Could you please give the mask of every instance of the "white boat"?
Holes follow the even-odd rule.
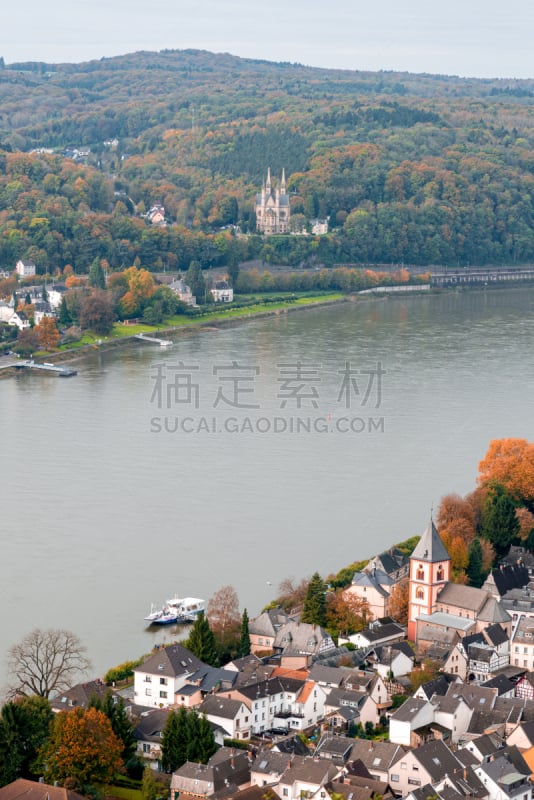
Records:
[[[161,609],[157,609],[152,605],[151,612],[144,619],[152,624],[164,625],[168,624],[193,622],[200,612],[205,611],[205,601],[199,598],[188,597],[184,598],[175,597],[167,600]]]

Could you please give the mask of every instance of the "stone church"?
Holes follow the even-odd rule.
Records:
[[[274,190],[271,178],[270,169],[268,167],[267,179],[262,188],[261,193],[256,194],[255,201],[256,225],[258,232],[268,235],[289,233],[290,210],[289,197],[286,192],[285,170],[282,170],[280,185]]]

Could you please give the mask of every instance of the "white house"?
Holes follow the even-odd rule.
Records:
[[[16,265],[16,273],[21,277],[28,277],[36,275],[36,265],[30,262],[26,262],[19,260]]]
[[[520,773],[516,765],[503,754],[492,761],[482,763],[473,767],[475,773],[488,792],[488,800],[525,800],[530,800],[532,792],[528,775]]]
[[[281,676],[238,688],[226,694],[226,696],[243,701],[251,711],[251,733],[257,734],[275,727],[298,730],[303,730],[314,725],[323,718],[326,694],[323,688],[312,682]]]
[[[390,718],[390,724],[389,737],[390,741],[408,747],[412,746],[412,732],[424,726],[431,724],[434,720],[434,714],[435,708],[430,702],[417,698],[409,698],[403,704]]]
[[[45,286],[46,290],[49,304],[55,309],[59,308],[61,304],[63,296],[67,290],[65,284],[60,283],[49,286]]]
[[[234,292],[233,288],[229,285],[227,281],[217,281],[214,287],[210,291],[212,295],[215,302],[221,302],[225,303],[232,302],[234,298]]]
[[[243,701],[230,699],[221,695],[214,694],[207,697],[199,708],[199,713],[204,714],[210,722],[221,727],[226,731],[228,738],[246,740],[250,738],[251,724],[251,711]]]
[[[159,649],[142,664],[134,670],[134,701],[136,705],[163,708],[175,705],[175,696],[187,681],[188,677],[205,665],[187,649],[178,643]]]
[[[26,315],[22,312],[13,312],[8,320],[8,324],[12,326],[16,326],[20,330],[30,328],[30,322]]]
[[[192,293],[192,289],[181,279],[176,279],[169,284],[169,288],[174,292],[180,301],[190,306],[197,306],[196,297]]]

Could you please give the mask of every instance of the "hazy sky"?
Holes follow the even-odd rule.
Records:
[[[196,48],[267,60],[299,62],[313,66],[369,70],[400,70],[481,77],[534,77],[533,39],[534,29],[534,3],[530,0],[403,0],[334,0],[332,5],[322,0],[269,0],[263,3],[250,0],[172,0],[158,3],[136,0],[24,0],[10,4],[4,12],[0,32],[0,53],[7,63],[28,60],[75,62],[143,50]]]

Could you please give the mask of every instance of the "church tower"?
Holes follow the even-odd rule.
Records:
[[[416,620],[422,614],[430,614],[434,611],[437,596],[446,583],[450,581],[450,557],[431,518],[429,525],[427,526],[410,558],[408,630],[408,637],[411,642],[416,640]]]
[[[287,194],[286,185],[285,170],[282,170],[281,182],[275,187],[271,178],[270,166],[267,171],[267,178],[262,187],[261,193],[255,195],[255,210],[257,231],[266,235],[281,234],[286,234],[290,232],[290,218],[291,212],[289,195]]]

